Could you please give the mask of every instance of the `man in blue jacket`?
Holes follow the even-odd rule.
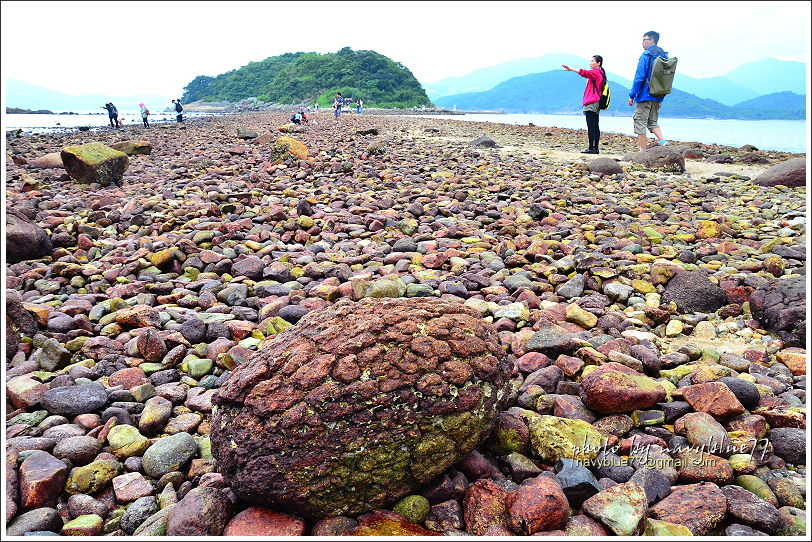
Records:
[[[658,145],[667,145],[669,141],[665,140],[657,123],[660,105],[663,99],[650,94],[649,85],[649,80],[655,58],[660,56],[667,60],[669,54],[658,46],[659,32],[650,31],[643,34],[642,46],[644,51],[640,57],[629,96],[629,106],[636,104],[633,117],[634,125],[634,131],[638,138],[638,145],[641,150],[645,150],[648,142],[646,134],[647,129],[656,136]]]

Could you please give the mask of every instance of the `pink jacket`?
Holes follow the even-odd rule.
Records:
[[[583,77],[588,79],[584,93],[582,106],[592,103],[600,101],[600,90],[603,85],[603,75],[600,68],[592,70],[579,69],[578,74]]]

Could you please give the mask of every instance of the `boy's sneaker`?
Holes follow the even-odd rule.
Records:
[[[667,140],[661,140],[657,142],[657,145],[661,146],[665,146],[669,145],[669,141]]]

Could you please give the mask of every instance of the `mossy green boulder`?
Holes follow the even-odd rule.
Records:
[[[600,450],[605,443],[606,437],[586,421],[545,415],[531,417],[528,424],[530,433],[530,448],[531,454],[547,463],[554,463],[559,459],[564,458],[582,461],[592,460],[597,456]]]
[[[103,186],[114,184],[121,184],[123,175],[129,165],[128,155],[99,142],[92,142],[83,145],[69,146],[62,149],[61,157],[68,175],[75,180],[81,183],[98,183]]]
[[[124,459],[135,456],[142,456],[149,446],[149,439],[141,434],[136,427],[129,425],[116,425],[110,429],[107,439],[113,454],[120,459]]]
[[[391,506],[467,456],[492,430],[500,407],[510,392],[510,364],[494,326],[460,303],[430,298],[392,299],[365,298],[356,303],[345,299],[307,314],[294,327],[266,342],[248,361],[237,366],[212,399],[215,407],[211,425],[212,454],[224,479],[241,499],[264,506],[290,508],[309,519],[341,515],[352,516]]]
[[[65,491],[70,494],[93,494],[102,489],[115,477],[121,473],[122,465],[118,461],[110,460],[98,460],[84,466],[73,468],[70,472],[66,482]]]
[[[430,502],[424,497],[420,495],[408,495],[396,503],[393,508],[393,512],[400,514],[410,523],[421,523],[426,519],[431,507]]]
[[[151,154],[153,147],[149,141],[139,140],[129,140],[116,143],[110,145],[110,148],[123,152],[129,156],[136,154],[142,154],[144,155]]]
[[[65,536],[92,536],[101,533],[104,521],[102,517],[96,514],[89,514],[79,516],[65,524],[62,529],[61,534]]]

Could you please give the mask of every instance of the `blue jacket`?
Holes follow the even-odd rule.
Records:
[[[648,81],[651,74],[653,63],[656,57],[660,56],[667,60],[669,54],[656,45],[651,45],[644,51],[640,57],[629,96],[635,103],[645,101],[651,101],[662,102],[663,98],[656,97],[650,94]]]

